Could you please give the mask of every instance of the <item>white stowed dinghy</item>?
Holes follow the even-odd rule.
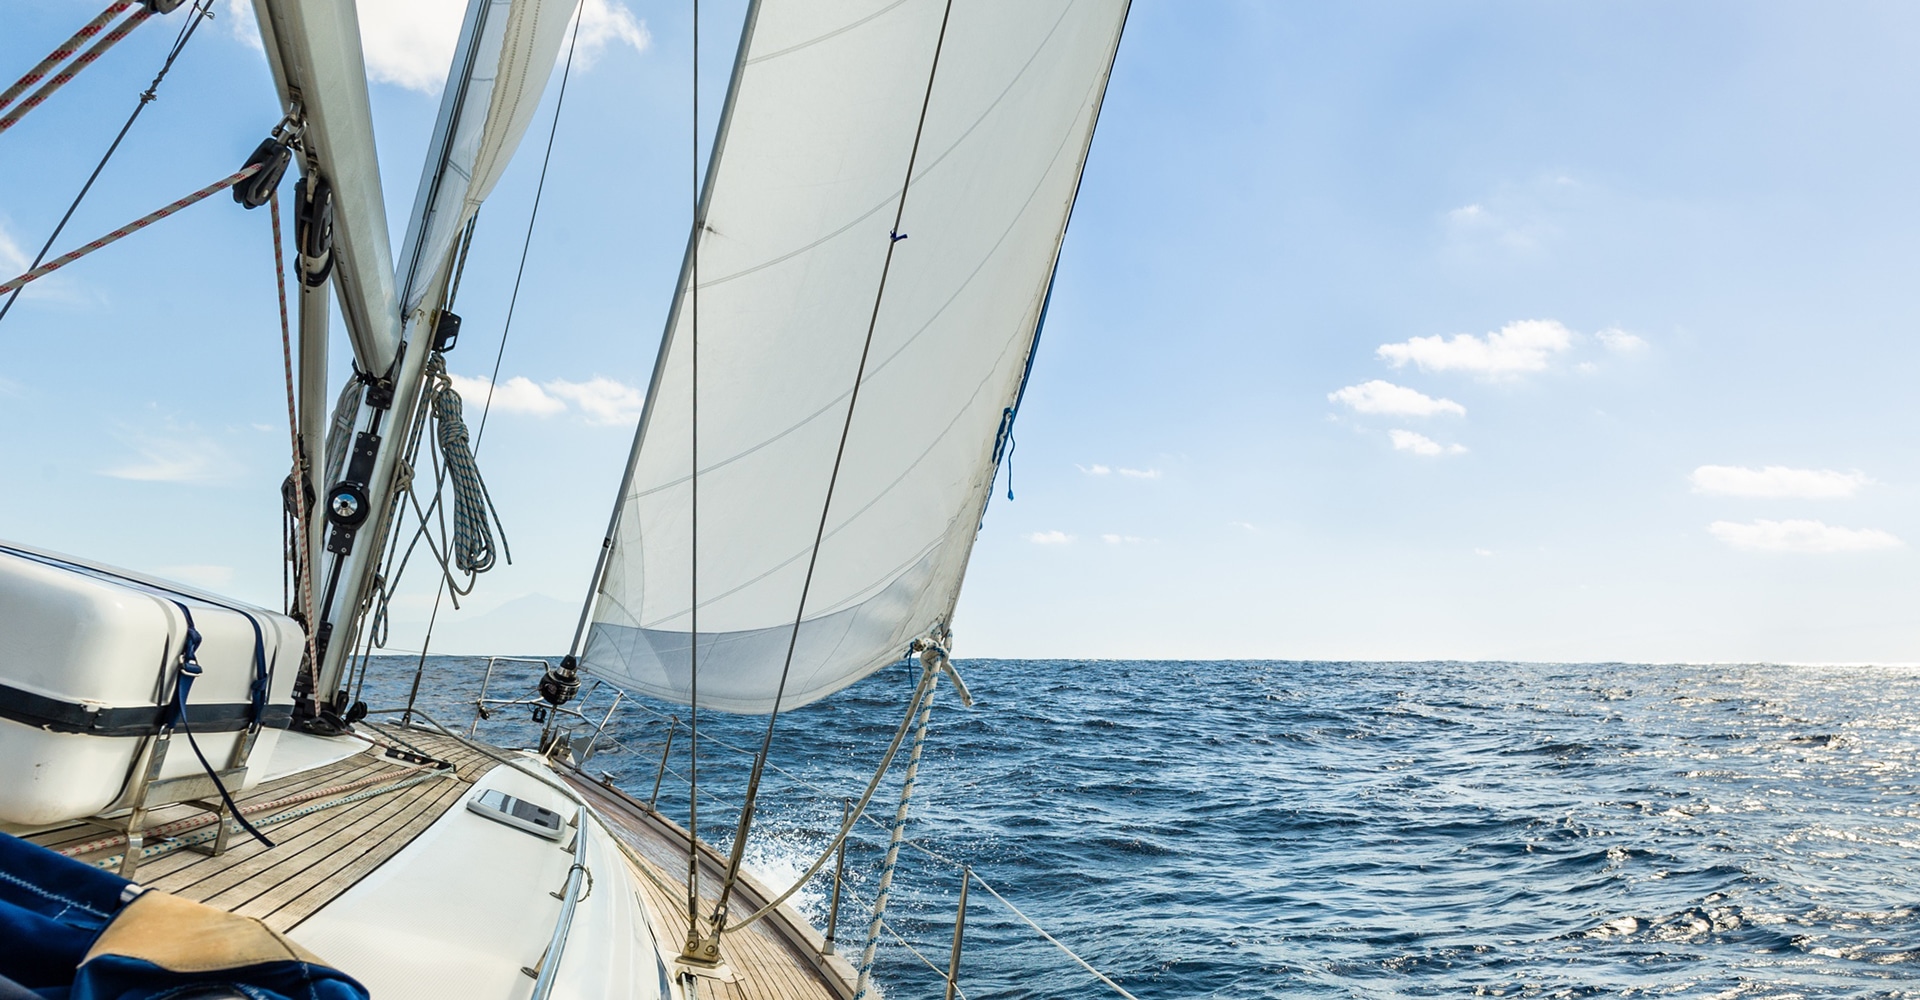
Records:
[[[960,681],[945,652],[964,568],[1017,413],[1127,6],[1118,0],[757,0],[750,4],[677,289],[624,479],[571,647],[524,698],[488,699],[484,680],[475,706],[537,706],[533,751],[487,746],[414,709],[370,712],[356,699],[384,604],[423,534],[446,584],[467,587],[494,562],[493,516],[444,362],[461,326],[453,307],[478,210],[521,140],[577,22],[576,0],[470,0],[400,253],[389,247],[354,0],[254,0],[284,118],[241,171],[221,182],[246,208],[279,207],[281,173],[296,165],[288,382],[298,385],[287,501],[290,595],[282,613],[24,545],[0,545],[0,923],[18,938],[0,951],[0,996],[158,998],[163,996],[513,998],[859,998],[866,993],[936,680]],[[866,792],[798,885],[762,886],[743,866],[760,776],[781,710],[814,701],[916,651],[922,678]],[[577,739],[581,679],[689,706],[693,749],[701,710],[769,716],[729,854],[722,854],[636,798],[581,771],[596,739]],[[914,745],[858,969],[786,904],[848,838],[909,732]],[[119,0],[0,99],[0,132],[52,93],[36,83],[97,35],[67,77],[146,19],[183,10],[179,52],[214,0]],[[330,304],[338,299],[356,366],[337,391],[326,375]]]

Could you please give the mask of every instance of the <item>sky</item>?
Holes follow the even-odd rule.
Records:
[[[1017,445],[977,543],[954,627],[959,656],[1850,662],[1920,662],[1920,401],[1911,388],[1920,354],[1920,194],[1909,180],[1920,159],[1920,9],[1909,4],[1402,2],[1315,3],[1137,0],[1119,54],[1016,434]],[[0,537],[168,576],[274,607],[281,603],[278,485],[287,463],[286,405],[267,210],[249,212],[212,198],[34,285],[0,325]],[[479,460],[505,522],[513,559],[435,627],[436,652],[556,653],[566,645],[613,498],[678,268],[690,202],[694,135],[710,139],[744,5],[703,3],[700,128],[691,119],[689,5],[591,0]],[[221,0],[54,249],[66,250],[235,170],[278,118],[269,75],[242,4]],[[0,139],[0,272],[22,271],[144,88],[184,14],[142,29]],[[384,194],[399,244],[463,4],[362,4]],[[552,86],[520,155],[481,214],[450,370],[483,391],[502,331],[557,87]],[[0,75],[12,79],[98,10],[95,0],[12,4],[0,42]],[[389,649],[418,650],[433,597],[423,571],[395,599]],[[343,336],[332,360],[335,386],[348,367]]]

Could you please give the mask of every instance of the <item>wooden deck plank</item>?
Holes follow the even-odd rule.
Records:
[[[403,811],[391,815],[388,820],[368,829],[351,841],[343,841],[337,850],[296,877],[285,879],[233,911],[239,914],[258,917],[277,930],[286,931],[350,888],[366,875],[399,852],[464,796],[470,785],[453,779],[440,784],[420,786],[440,794],[420,796]]]
[[[270,828],[269,835],[275,838],[277,847],[270,851],[255,842],[253,854],[175,892],[230,910],[285,880],[297,877],[308,868],[352,841],[360,831],[380,824],[415,803],[424,784],[373,797],[335,809],[325,810]],[[401,772],[393,780],[403,780],[411,775]],[[441,780],[457,784],[452,778]]]

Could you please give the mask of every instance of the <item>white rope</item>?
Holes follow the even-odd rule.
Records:
[[[872,970],[883,920],[916,781],[918,767],[923,755],[926,733],[936,690],[935,685],[927,685],[915,730],[913,742],[890,835],[890,841],[882,866],[873,904],[871,921],[858,970],[858,976],[853,1000],[862,1000],[869,994]],[[924,669],[930,677],[933,671],[932,661],[928,660]]]

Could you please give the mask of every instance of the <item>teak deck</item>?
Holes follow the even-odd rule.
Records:
[[[139,884],[259,919],[275,930],[287,933],[403,849],[465,796],[474,783],[499,763],[486,752],[463,741],[418,729],[362,723],[360,729],[373,739],[414,748],[455,765],[449,774],[279,822],[263,830],[276,846],[269,848],[242,833],[231,834],[226,852],[212,857],[184,847],[144,861],[134,878]],[[724,942],[722,977],[698,976],[688,1000],[851,1000],[853,971],[840,956],[821,956],[819,935],[784,907]],[[686,832],[625,794],[569,771],[562,775],[593,805],[624,850],[663,946],[670,948],[685,936]],[[290,810],[336,802],[348,796],[426,774],[430,770],[387,760],[382,747],[371,746],[363,753],[258,785],[234,797],[240,807],[372,779],[371,785],[287,806]],[[30,841],[55,849],[99,839],[109,834],[96,825],[76,823],[30,835]],[[773,895],[751,880],[736,889],[732,910],[738,921]],[[702,894],[712,905],[725,861],[702,844]],[[172,806],[154,811],[149,828],[197,814],[194,807]],[[95,862],[125,850],[115,845],[78,856]],[[149,835],[149,846],[163,841]]]

